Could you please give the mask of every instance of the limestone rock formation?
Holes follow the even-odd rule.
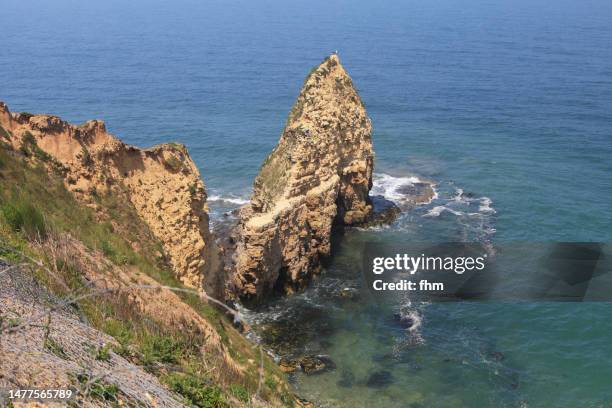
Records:
[[[205,189],[197,168],[183,145],[173,144],[160,145],[143,150],[127,145],[108,133],[103,122],[94,120],[79,126],[72,125],[55,116],[24,113],[10,113],[5,104],[0,102],[0,139],[25,153],[43,158],[63,174],[66,186],[82,202],[96,209],[104,196],[112,197],[120,205],[122,200],[133,205],[138,215],[162,243],[166,254],[178,278],[186,285],[198,288],[203,286],[211,296],[219,295],[223,289],[223,280],[221,276],[212,272],[215,267],[214,243],[209,231],[209,220]]]
[[[260,297],[275,287],[289,293],[303,288],[312,275],[319,272],[321,257],[329,254],[332,224],[353,225],[366,221],[373,211],[368,194],[372,186],[373,154],[371,139],[371,122],[349,76],[340,63],[337,55],[332,55],[310,72],[290,113],[284,130],[277,146],[264,163],[255,181],[251,205],[241,210],[237,236],[234,283],[243,297]]]

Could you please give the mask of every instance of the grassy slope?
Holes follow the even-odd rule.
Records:
[[[20,251],[36,259],[40,259],[49,264],[51,260],[29,243],[42,235],[70,234],[90,248],[102,251],[107,259],[118,265],[126,265],[144,272],[163,285],[183,287],[174,277],[164,257],[162,246],[139,219],[130,205],[111,196],[97,198],[100,205],[107,210],[102,222],[94,211],[78,204],[64,186],[60,176],[48,171],[53,165],[31,154],[29,158],[21,151],[14,151],[0,141],[0,244]],[[223,384],[216,383],[207,375],[211,365],[200,352],[198,347],[204,339],[174,332],[142,316],[120,298],[105,297],[79,302],[78,306],[93,326],[116,338],[121,346],[116,351],[137,364],[143,365],[171,389],[185,397],[185,402],[195,406],[226,406],[233,400],[248,401],[258,388],[259,376],[256,369],[240,378],[226,379]],[[235,360],[240,362],[260,360],[259,352],[234,328],[226,317],[194,295],[180,294],[181,298],[214,326]],[[268,357],[264,356],[265,378],[260,394],[265,400],[278,400],[293,406],[293,398],[278,368]],[[74,291],[83,286],[78,270],[64,268],[64,282]],[[42,273],[37,278],[59,295],[66,295],[66,290]],[[14,253],[0,249],[0,256],[13,261],[18,260]],[[133,243],[138,243],[138,251],[133,249]]]

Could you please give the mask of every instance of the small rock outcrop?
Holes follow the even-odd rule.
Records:
[[[94,120],[79,126],[72,125],[55,116],[24,113],[11,113],[5,104],[0,102],[0,127],[3,137],[3,143],[8,143],[27,154],[39,157],[63,174],[66,187],[82,202],[94,208],[102,208],[106,197],[119,205],[131,203],[139,217],[147,224],[151,231],[162,244],[177,277],[186,285],[197,288],[204,287],[211,296],[222,294],[224,284],[222,276],[212,272],[217,267],[214,243],[209,231],[209,220],[205,189],[198,170],[184,146],[177,144],[165,144],[146,149],[141,149],[125,144],[107,132],[103,122]]]
[[[333,224],[354,225],[366,221],[372,213],[372,205],[368,195],[371,188],[374,155],[371,140],[371,122],[351,79],[340,63],[337,55],[331,55],[310,73],[290,113],[284,130],[277,146],[265,161],[255,181],[251,204],[241,210],[237,234],[233,283],[243,298],[259,298],[275,288],[287,293],[302,289],[313,275],[319,273],[321,257],[330,254],[330,241]]]

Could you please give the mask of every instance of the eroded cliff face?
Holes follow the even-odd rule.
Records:
[[[366,221],[373,211],[368,194],[372,184],[373,154],[371,139],[371,122],[349,76],[340,63],[337,55],[331,55],[310,73],[290,114],[278,144],[263,165],[256,179],[250,206],[242,209],[236,235],[237,241],[233,283],[241,296],[258,298],[276,288],[289,293],[303,288],[312,276],[320,271],[321,257],[329,254],[331,233],[333,224],[353,225]]]
[[[0,139],[29,155],[40,156],[59,172],[63,174],[66,187],[82,202],[103,212],[108,209],[101,204],[109,196],[118,205],[131,203],[139,216],[161,242],[177,277],[186,285],[196,288],[204,287],[211,296],[219,296],[223,289],[223,278],[217,270],[214,243],[209,231],[209,221],[205,189],[197,168],[182,145],[166,144],[143,150],[127,145],[108,133],[103,122],[94,120],[79,126],[72,125],[55,116],[23,113],[10,113],[5,104],[0,102]]]

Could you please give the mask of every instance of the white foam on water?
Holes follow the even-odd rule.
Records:
[[[212,195],[208,197],[208,201],[221,201],[237,205],[243,205],[249,203],[249,201],[250,200],[235,196],[226,196]]]
[[[486,197],[481,197],[483,198],[480,198],[479,212],[495,214],[496,210],[491,207],[492,201],[490,198]]]
[[[448,183],[454,187],[450,190],[442,188],[443,194],[434,207],[426,208],[421,217],[428,218],[438,218],[449,220],[449,217],[455,217],[457,222],[463,230],[463,239],[472,240],[477,240],[485,243],[489,241],[491,236],[495,234],[494,221],[493,215],[497,213],[493,206],[493,201],[487,196],[476,197],[460,188],[453,186],[453,183]]]
[[[411,310],[413,311],[408,312],[407,316],[411,319],[413,323],[408,329],[408,330],[413,337],[418,338],[422,341],[422,337],[420,332],[420,328],[422,324],[422,318],[420,314],[415,310]]]
[[[463,212],[454,210],[446,206],[441,205],[443,206],[437,206],[431,209],[425,214],[422,216],[427,217],[437,217],[441,215],[442,213],[446,211],[458,216],[465,214]]]
[[[420,204],[422,205],[430,203],[438,198],[438,193],[433,183],[423,180],[416,176],[395,177],[384,173],[375,173],[373,176],[373,185],[371,191],[371,195],[381,195],[386,199],[395,202],[396,204],[404,202],[410,199],[410,197],[400,191],[401,188],[407,186],[412,186],[418,183],[428,184],[433,189],[433,196],[428,202]]]
[[[464,194],[464,190],[460,188],[456,188],[456,194],[450,198],[446,199],[446,204],[435,206],[422,216],[427,217],[439,217],[442,213],[447,212],[457,216],[479,217],[488,216],[496,213],[496,210],[492,206],[492,200],[488,197],[469,197]],[[475,205],[479,205],[477,211],[475,211]]]
[[[421,332],[421,328],[423,323],[423,318],[419,307],[426,307],[428,303],[423,302],[418,305],[414,305],[410,299],[406,299],[406,303],[402,304],[399,311],[401,318],[411,321],[412,323],[406,330],[408,335],[410,344],[414,345],[417,344],[421,345],[425,343],[424,339]]]
[[[456,189],[457,193],[453,198],[452,200],[455,201],[460,202],[464,200],[463,195],[464,192],[463,189],[459,188]]]
[[[385,224],[381,225],[377,225],[365,227],[355,227],[356,230],[361,231],[373,231],[378,232],[386,230],[390,230],[392,228],[391,224]]]

